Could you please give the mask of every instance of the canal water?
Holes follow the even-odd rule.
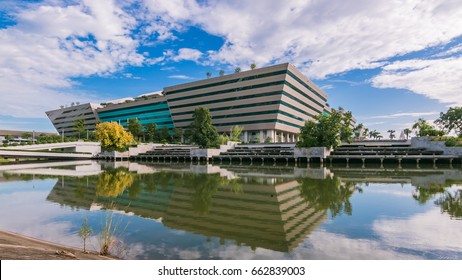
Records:
[[[462,170],[453,166],[423,167],[419,168],[390,166],[382,168],[299,166],[209,165],[166,163],[150,164],[146,163],[81,161],[72,163],[62,162],[0,166],[0,210],[0,229],[66,245],[83,248],[83,243],[78,234],[85,219],[92,231],[86,247],[99,251],[102,232],[110,233],[115,240],[111,245],[112,253],[127,259],[381,259],[462,259]],[[103,230],[111,222],[111,230]]]

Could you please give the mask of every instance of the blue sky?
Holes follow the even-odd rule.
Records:
[[[220,68],[231,74],[238,65],[245,71],[252,62],[261,67],[284,62],[291,63],[328,94],[330,106],[351,110],[359,122],[386,135],[389,129],[400,131],[411,126],[420,117],[432,121],[450,106],[462,106],[462,3],[458,0],[406,0],[394,1],[368,0],[323,0],[301,1],[258,0],[254,1],[238,0],[231,1],[159,0],[38,0],[32,1],[0,0],[0,129],[55,131],[44,112],[72,102],[101,102],[160,90],[167,86],[206,78],[207,70],[217,76]]]

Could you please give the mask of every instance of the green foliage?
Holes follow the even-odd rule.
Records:
[[[85,123],[84,119],[79,119],[74,121],[74,125],[73,128],[77,131],[79,140],[81,137],[81,135],[85,135],[86,130],[85,127]]]
[[[453,131],[460,137],[462,137],[462,107],[450,107],[446,113],[440,113],[440,117],[435,121],[435,123],[441,126],[448,131],[448,132]]]
[[[23,133],[21,134],[21,138],[25,139],[29,139],[32,138],[33,134],[32,136],[32,133],[28,132]]]
[[[301,178],[297,180],[300,184],[299,189],[301,197],[305,199],[309,204],[314,206],[318,210],[329,210],[333,218],[344,213],[348,215],[352,215],[352,206],[349,200],[352,194],[356,191],[362,192],[362,190],[358,188],[353,184],[342,184],[338,177],[334,176],[333,178],[328,177],[324,179]]]
[[[251,70],[257,69],[255,68],[257,67],[255,63],[252,63],[250,66]]]
[[[219,72],[219,76],[224,76],[225,72],[224,70],[220,70]]]
[[[81,228],[80,229],[78,233],[79,237],[83,239],[83,252],[86,252],[86,242],[87,238],[91,235],[93,231],[91,227],[88,226],[88,218],[85,218]]]
[[[353,130],[353,134],[355,138],[360,138],[362,136],[361,133],[364,129],[364,125],[361,123],[359,123]]]
[[[170,134],[169,129],[165,126],[161,128],[159,132],[159,138],[160,138],[162,143],[168,143],[172,142],[172,136]]]
[[[352,118],[352,114],[349,110],[348,112],[341,111],[339,112],[342,116],[342,119],[340,125],[340,139],[341,141],[351,143],[353,134],[353,129],[351,128]]]
[[[172,142],[177,143],[181,143],[182,138],[183,134],[183,129],[181,128],[173,128],[173,135],[171,136],[172,140]]]
[[[231,141],[240,142],[240,137],[242,133],[243,129],[243,127],[238,125],[236,125],[231,128]]]
[[[127,129],[135,138],[139,140],[140,136],[142,136],[143,132],[143,128],[139,120],[135,118],[133,118],[128,120]]]
[[[131,145],[134,141],[133,137],[131,133],[126,131],[121,125],[115,122],[104,122],[96,125],[96,131],[95,133],[97,138],[100,143],[102,148],[107,151],[125,151],[129,145]]]
[[[339,145],[341,141],[351,141],[352,134],[352,130],[350,126],[351,116],[350,112],[342,114],[340,111],[333,109],[330,115],[321,115],[315,116],[313,121],[307,121],[301,129],[300,136],[300,140],[297,144],[297,147],[322,147],[335,148]]]
[[[144,132],[146,136],[146,140],[149,142],[153,142],[157,139],[156,138],[158,131],[156,123],[150,123],[144,126]]]
[[[444,137],[444,139],[440,139],[440,140],[445,141],[445,145],[449,147],[458,146],[462,146],[462,137],[457,138],[455,137]],[[435,141],[437,141],[436,138]],[[433,138],[432,140],[434,140]]]
[[[413,125],[412,129],[415,129],[416,131],[416,135],[421,137],[424,136],[442,136],[444,135],[444,131],[438,130],[437,131],[434,127],[427,123],[427,121],[421,118],[419,118],[417,122]]]
[[[447,191],[439,198],[435,201],[435,204],[440,206],[441,211],[447,213],[452,217],[460,219],[462,216],[462,190],[456,190],[454,193],[449,191]]]
[[[220,135],[218,139],[218,141],[220,145],[224,145],[227,144],[227,143],[230,139],[228,135]]]
[[[267,143],[265,144],[272,143],[273,139],[270,137],[266,137],[265,141],[263,142]]]
[[[411,129],[407,128],[403,130],[403,132],[406,136],[406,139],[409,139],[409,136],[412,131]]]
[[[193,121],[190,126],[191,134],[191,141],[197,144],[201,148],[205,148],[216,147],[218,143],[218,133],[216,129],[212,124],[212,119],[209,111],[207,108],[199,107],[194,110],[193,116]]]
[[[393,130],[389,130],[387,132],[389,133],[389,137],[392,141],[395,137],[395,134],[393,134],[397,131]]]
[[[207,78],[209,78],[213,75],[212,74],[209,70],[206,74]]]
[[[237,73],[241,72],[241,68],[240,67],[236,67],[235,69],[235,73]]]

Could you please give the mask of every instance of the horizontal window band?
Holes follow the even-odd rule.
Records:
[[[263,123],[280,123],[294,127],[299,128],[303,127],[300,125],[294,124],[286,121],[274,119],[269,119],[267,120],[262,120],[250,121],[234,122],[219,124],[214,124],[215,127],[225,126],[240,125],[256,124]],[[186,124],[181,126],[182,128],[190,126],[188,125],[190,124]]]
[[[232,93],[240,91],[268,87],[278,85],[283,85],[285,81],[276,81],[278,82],[273,82],[254,85],[242,87],[238,87],[230,89],[217,91],[210,92],[199,94],[190,94],[192,95],[182,97],[169,99],[170,104],[174,102],[184,100],[197,98],[209,96],[213,96],[223,94]]]
[[[319,97],[325,102],[327,102],[327,99],[323,96],[317,93],[317,91],[312,88],[312,87],[307,84],[302,80],[296,76],[296,75],[289,71],[288,70],[288,75],[307,88],[312,92]]]
[[[234,114],[222,115],[216,116],[212,116],[212,120],[222,119],[229,118],[241,117],[254,116],[270,114],[281,114],[302,122],[306,121],[305,119],[298,117],[283,111],[279,110],[273,110],[269,111],[265,111],[253,112]],[[191,122],[193,121],[192,117],[191,119],[187,119],[177,120],[182,122],[187,121]]]
[[[204,85],[191,87],[183,89],[175,90],[168,92],[166,92],[166,95],[169,95],[184,92],[190,91],[207,88],[224,85],[240,82],[245,81],[258,79],[279,75],[286,74],[288,70],[281,70],[283,71],[279,71],[268,73],[262,74],[239,78],[220,82],[206,84]]]

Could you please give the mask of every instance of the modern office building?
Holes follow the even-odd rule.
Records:
[[[277,142],[294,142],[297,134],[306,121],[317,115],[329,110],[327,103],[327,95],[310,81],[292,65],[286,63],[278,65],[228,75],[170,87],[164,88],[164,94],[167,98],[175,127],[186,127],[192,122],[192,113],[196,107],[207,107],[211,112],[213,123],[220,133],[229,133],[232,126],[237,125],[244,127],[242,141],[247,142],[263,141],[268,137]]]
[[[159,128],[165,126],[170,129],[174,127],[187,128],[191,122],[194,109],[198,107],[205,107],[210,110],[213,124],[221,134],[229,134],[233,125],[243,126],[242,142],[262,142],[266,140],[273,142],[294,142],[305,121],[310,120],[313,116],[331,111],[327,102],[327,95],[309,80],[291,64],[286,63],[223,76],[167,87],[163,91],[142,95],[136,98],[127,98],[111,102],[103,103],[98,107],[91,104],[85,104],[46,112],[59,133],[74,133],[73,126],[77,118],[84,118],[89,130],[93,128],[96,121],[116,121],[125,127],[129,119],[136,118],[144,125],[150,123],[156,123]]]
[[[170,129],[174,127],[166,97],[162,95],[162,92],[155,92],[153,93],[145,94],[138,97],[120,100],[104,104],[105,106],[96,110],[100,120],[103,122],[117,122],[126,128],[129,119],[138,119],[143,126],[150,123],[156,123],[158,128],[166,127]]]
[[[59,109],[48,111],[46,113],[48,117],[53,124],[59,134],[67,136],[75,135],[77,133],[75,129],[75,123],[77,120],[84,119],[85,129],[89,131],[94,131],[96,123],[99,122],[99,118],[96,112],[97,107],[98,108],[102,106],[98,104],[89,103],[85,103],[67,107],[63,106]]]

